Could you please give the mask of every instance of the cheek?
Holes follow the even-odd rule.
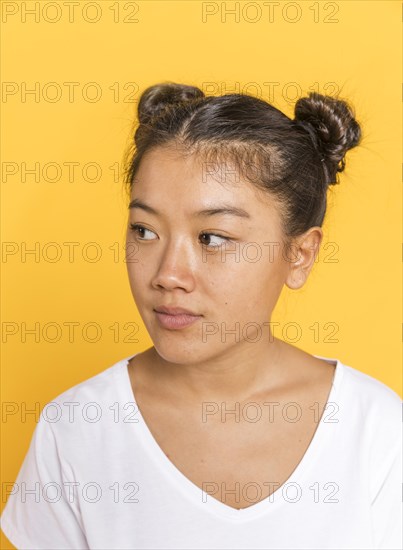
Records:
[[[128,266],[132,265],[133,264],[138,263],[139,253],[139,248],[135,241],[134,241],[128,236],[126,237],[125,250],[125,260]]]
[[[149,268],[145,262],[140,259],[133,248],[134,252],[131,254],[126,254],[126,265],[129,282],[133,297],[134,297],[136,302],[141,301],[144,294],[145,289],[149,284],[151,274],[149,272]]]
[[[209,279],[210,286],[216,295],[225,316],[250,317],[254,314],[259,315],[273,308],[278,298],[284,283],[284,276],[282,268],[278,262],[269,261],[263,258],[254,263],[245,261],[238,262],[228,262],[225,269],[220,272],[216,271],[216,277]]]

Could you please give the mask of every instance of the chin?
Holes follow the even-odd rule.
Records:
[[[207,349],[205,344],[201,343],[198,345],[190,339],[186,342],[167,337],[153,338],[153,345],[157,354],[165,361],[170,363],[188,365],[186,364],[197,363],[204,360],[204,354],[206,355],[205,359],[211,355],[211,349]]]

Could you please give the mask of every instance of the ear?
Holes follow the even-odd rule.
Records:
[[[285,283],[290,289],[297,289],[302,287],[306,281],[312,268],[318,254],[321,242],[323,237],[323,233],[320,227],[316,226],[311,228],[301,236],[295,238],[288,248],[288,251],[284,253],[286,263],[288,267]]]

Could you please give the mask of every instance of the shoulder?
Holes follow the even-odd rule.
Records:
[[[370,410],[375,410],[379,414],[386,414],[400,412],[401,408],[402,400],[398,394],[388,386],[376,378],[369,375],[351,366],[342,363],[341,366],[343,373],[343,382],[346,391],[350,397],[353,397]]]
[[[343,413],[345,418],[353,423],[355,418],[363,438],[371,439],[373,444],[379,446],[384,445],[397,450],[401,444],[402,412],[402,400],[398,394],[383,382],[349,365],[341,363],[339,375],[339,397],[340,405],[345,409]]]
[[[90,377],[74,385],[62,392],[54,396],[47,404],[60,403],[70,399],[74,400],[75,399],[81,400],[96,397],[102,398],[106,394],[112,392],[116,383],[122,375],[124,366],[127,365],[128,358],[125,358],[118,361],[111,366],[106,368],[97,374]]]
[[[113,411],[113,407],[124,400],[129,401],[130,394],[126,393],[125,378],[125,369],[129,358],[125,358],[118,361],[111,366],[56,395],[46,403],[41,412],[38,424],[38,431],[42,426],[46,426],[55,434],[79,433],[89,429],[95,432],[97,425],[99,430]]]
[[[124,429],[131,424],[124,424],[123,411],[127,416],[126,403],[133,404],[128,391],[124,372],[128,359],[122,359],[111,366],[62,392],[46,403],[41,412],[33,433],[26,459],[26,467],[30,472],[54,470],[54,477],[62,471],[68,480],[74,479],[74,467],[85,464],[89,456],[98,456],[105,451],[105,437],[119,439],[126,436]]]
[[[373,420],[386,421],[398,418],[401,422],[402,403],[402,399],[394,390],[378,379],[362,371],[335,357],[327,357],[319,355],[314,355],[315,359],[321,360],[319,369],[325,373],[324,364],[329,363],[337,366],[333,379],[332,386],[335,386],[333,393],[337,395],[337,399],[346,411],[352,413],[356,416],[360,414],[364,417]]]

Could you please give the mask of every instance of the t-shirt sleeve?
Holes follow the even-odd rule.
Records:
[[[28,451],[25,457],[15,482],[10,489],[10,493],[1,517],[1,527],[5,535],[17,549],[57,550],[62,549],[85,549],[89,548],[82,525],[79,509],[75,506],[74,487],[72,481],[67,478],[63,469],[54,429],[51,424],[41,415],[38,423],[35,428]]]
[[[403,529],[402,502],[402,445],[401,438],[398,438],[393,447],[387,448],[388,454],[373,474],[374,480],[374,488],[371,503],[371,510],[374,548],[382,550],[402,550],[403,546],[402,529]]]

